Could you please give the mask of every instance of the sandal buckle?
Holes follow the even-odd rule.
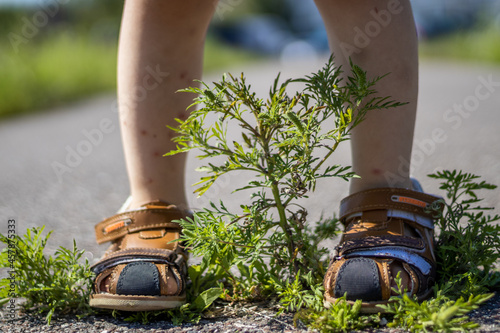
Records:
[[[106,235],[112,232],[132,224],[132,219],[128,218],[116,222],[107,226],[103,228],[103,234]]]

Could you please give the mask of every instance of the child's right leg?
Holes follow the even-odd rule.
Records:
[[[96,235],[99,243],[111,241],[112,245],[103,258],[93,266],[96,278],[90,304],[94,307],[133,311],[165,309],[182,305],[185,301],[186,254],[178,244],[170,242],[179,238],[180,228],[178,224],[171,221],[186,217],[186,200],[184,190],[184,154],[166,158],[161,155],[176,147],[171,140],[174,133],[165,126],[176,124],[174,119],[187,117],[186,109],[192,102],[193,94],[175,92],[179,89],[194,85],[193,79],[201,79],[204,40],[209,22],[216,7],[217,0],[132,0],[125,3],[120,39],[118,74],[118,94],[121,129],[132,198],[132,202],[125,211],[103,221],[96,226]]]
[[[205,36],[208,26],[216,7],[217,0],[171,0],[167,1],[155,0],[135,0],[126,2],[122,22],[118,60],[118,92],[121,129],[132,198],[131,208],[137,207],[144,203],[158,199],[186,208],[186,199],[184,191],[184,171],[185,153],[167,158],[161,156],[175,147],[172,141],[173,131],[167,129],[165,125],[176,126],[174,119],[187,117],[186,109],[192,102],[194,95],[187,93],[175,93],[179,89],[195,85],[194,79],[201,79]]]

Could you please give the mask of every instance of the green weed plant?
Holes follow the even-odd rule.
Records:
[[[323,69],[302,79],[280,81],[279,75],[270,89],[268,99],[258,98],[243,76],[226,75],[211,88],[202,82],[201,88],[189,88],[182,91],[198,94],[192,106],[201,105],[185,120],[178,120],[179,126],[171,129],[179,133],[175,140],[178,149],[167,154],[172,155],[196,149],[200,151],[199,159],[210,161],[198,170],[206,173],[197,184],[195,193],[202,195],[223,175],[236,171],[255,176],[247,185],[234,191],[250,190],[250,203],[240,205],[241,212],[230,212],[222,201],[196,213],[192,219],[180,222],[183,227],[182,241],[189,247],[194,255],[203,257],[200,270],[205,271],[221,271],[228,282],[227,298],[232,300],[245,299],[259,299],[275,295],[277,290],[298,277],[300,283],[320,284],[324,275],[328,250],[320,247],[320,241],[333,237],[338,230],[335,218],[323,219],[314,229],[306,222],[307,210],[297,202],[301,198],[307,198],[320,179],[334,177],[347,180],[355,176],[349,167],[326,163],[341,143],[349,139],[350,134],[370,110],[391,108],[402,104],[375,95],[374,85],[382,78],[368,79],[364,71],[352,64],[352,74],[345,79],[341,68],[335,68],[332,57]],[[229,126],[241,128],[240,138],[229,138],[226,133]],[[289,85],[300,83],[306,87],[300,92],[288,93]],[[308,282],[300,272],[311,272]],[[214,157],[222,157],[219,163],[214,162]],[[327,122],[334,125],[326,130]]]
[[[441,284],[454,280],[455,289],[448,291],[457,293],[457,296],[468,296],[459,294],[462,289],[467,293],[474,292],[483,292],[498,285],[500,281],[499,273],[495,269],[495,265],[498,261],[500,256],[500,227],[497,223],[500,219],[499,214],[491,215],[486,214],[491,208],[481,206],[477,191],[492,190],[497,187],[484,181],[479,181],[480,176],[460,171],[449,171],[445,170],[428,176],[441,181],[440,189],[444,190],[448,201],[446,205],[445,214],[438,219],[437,226],[440,231],[437,241],[437,250],[436,250],[438,274]]]
[[[93,278],[87,258],[82,262],[84,251],[77,249],[75,241],[71,249],[60,247],[53,256],[47,255],[44,251],[51,232],[44,236],[42,235],[44,227],[28,229],[25,235],[8,238],[0,233],[0,241],[8,246],[0,254],[0,268],[8,268],[14,272],[15,292],[17,296],[25,299],[24,308],[46,314],[46,320],[49,324],[54,313],[64,314],[73,313],[81,315],[85,315],[91,312],[88,302],[88,298],[91,288]],[[5,304],[9,301],[11,279],[3,278],[0,282],[0,303]]]

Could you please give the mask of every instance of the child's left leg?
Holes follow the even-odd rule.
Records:
[[[353,169],[361,178],[351,180],[350,195],[341,202],[340,217],[345,227],[338,254],[330,266],[325,278],[325,298],[329,303],[346,294],[348,300],[362,299],[365,311],[380,311],[375,305],[387,302],[395,285],[394,278],[399,272],[407,290],[421,298],[429,297],[435,276],[435,260],[433,252],[433,229],[432,216],[424,209],[439,198],[413,190],[409,176],[410,170],[402,167],[402,161],[410,162],[416,111],[418,80],[418,57],[416,32],[411,7],[408,0],[316,0],[325,23],[336,61],[349,74],[349,57],[372,77],[391,73],[374,87],[381,96],[389,96],[396,101],[409,103],[395,109],[375,110],[368,113],[365,121],[352,131],[352,142]]]

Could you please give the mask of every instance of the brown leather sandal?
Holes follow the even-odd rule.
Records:
[[[349,196],[340,203],[340,219],[346,228],[324,279],[325,295],[325,305],[328,306],[346,293],[346,298],[350,304],[357,300],[362,300],[362,312],[374,313],[383,311],[376,305],[387,304],[389,299],[394,293],[390,288],[396,286],[394,280],[398,272],[401,272],[402,284],[410,295],[416,295],[419,300],[423,300],[431,296],[436,273],[434,252],[434,230],[433,219],[438,211],[442,210],[441,198],[408,189],[380,188],[360,192]]]
[[[185,289],[187,270],[187,254],[178,242],[170,243],[171,241],[180,238],[181,226],[173,221],[185,218],[189,214],[172,205],[159,201],[154,201],[134,210],[127,210],[102,221],[95,228],[97,243],[113,242],[102,258],[91,267],[96,276],[90,301],[91,307],[131,311],[145,311],[175,308],[184,304],[186,300]]]

